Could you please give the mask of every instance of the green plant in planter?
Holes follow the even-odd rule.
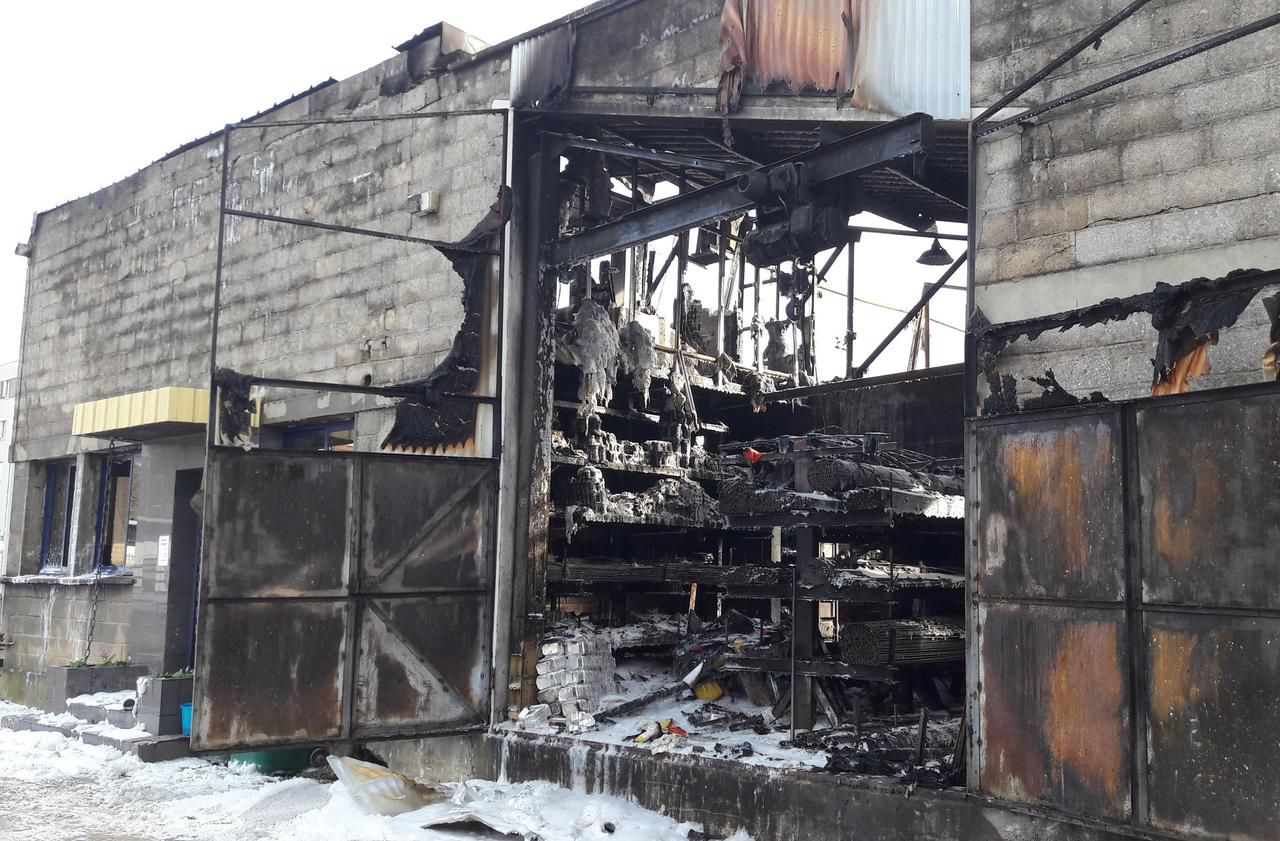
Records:
[[[193,669],[189,668],[185,668],[177,671],[163,673],[156,676],[156,679],[190,679],[194,677]]]
[[[130,665],[129,657],[126,657],[117,659],[114,654],[109,654],[99,663],[91,663],[87,657],[79,658],[68,663],[66,667],[71,668],[117,667]]]

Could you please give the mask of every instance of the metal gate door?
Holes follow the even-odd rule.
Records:
[[[1270,384],[985,419],[971,422],[972,602],[971,687],[977,702],[975,752],[978,785],[986,793],[1183,834],[1274,839],[1280,820],[1280,708],[1275,699],[1280,680],[1280,411],[1280,390]]]
[[[198,751],[437,734],[486,725],[490,687],[496,467],[491,460],[356,453],[313,453],[212,448],[209,457],[205,562],[202,571],[192,745]]]

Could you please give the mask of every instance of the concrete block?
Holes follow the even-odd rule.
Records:
[[[1280,110],[1274,109],[1216,122],[1210,128],[1210,146],[1212,157],[1219,160],[1269,154],[1275,151],[1275,134],[1280,125]]]
[[[1204,161],[1208,155],[1209,136],[1206,130],[1196,130],[1136,139],[1121,146],[1121,166],[1124,177],[1128,179],[1158,174],[1184,171]]]
[[[1073,253],[1073,233],[1063,233],[1017,242],[1001,249],[997,262],[997,276],[1001,278],[1014,278],[1029,275],[1043,274],[1070,268],[1075,265]]]
[[[1063,198],[1034,202],[1019,207],[1016,214],[1016,225],[1017,235],[1023,238],[1031,238],[1074,231],[1086,226],[1089,218],[1089,198],[1083,194],[1075,194]]]
[[[1155,253],[1152,240],[1153,234],[1153,225],[1150,219],[1143,218],[1134,220],[1092,227],[1075,233],[1075,260],[1082,265],[1090,265],[1149,255]]]
[[[1057,196],[1116,181],[1121,177],[1121,160],[1119,150],[1113,147],[1107,147],[1077,154],[1052,158],[1048,161],[1043,181],[1035,186],[1040,195]]]
[[[1238,115],[1248,115],[1280,106],[1280,85],[1277,81],[1275,67],[1262,67],[1256,69],[1180,88],[1174,97],[1170,111],[1187,124],[1200,124]]]

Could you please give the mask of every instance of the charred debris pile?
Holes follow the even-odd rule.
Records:
[[[764,368],[747,371],[726,351],[718,361],[685,342],[677,353],[658,318],[628,320],[593,281],[558,312],[552,432],[547,630],[537,667],[537,700],[522,709],[516,727],[627,744],[661,753],[672,750],[844,772],[892,775],[913,784],[943,784],[954,776],[953,756],[963,702],[963,479],[958,462],[907,450],[878,433],[810,432],[814,412],[801,401],[762,403],[758,393],[797,384],[793,376]]]

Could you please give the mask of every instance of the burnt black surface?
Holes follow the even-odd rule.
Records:
[[[423,387],[422,399],[406,399],[397,404],[395,423],[382,443],[384,449],[433,449],[463,444],[475,434],[477,403],[447,399],[444,394],[474,394],[479,383],[483,353],[482,326],[492,303],[488,300],[488,272],[495,258],[489,252],[499,247],[501,232],[510,216],[510,188],[503,187],[489,213],[469,234],[452,247],[438,247],[463,281],[462,298],[464,317],[448,354],[428,376],[408,384]]]
[[[821,429],[834,426],[849,432],[883,432],[906,448],[942,458],[955,458],[963,455],[964,371],[948,368],[945,372],[900,382],[860,388],[857,381],[849,381],[849,388],[812,398],[815,419],[814,428]]]

